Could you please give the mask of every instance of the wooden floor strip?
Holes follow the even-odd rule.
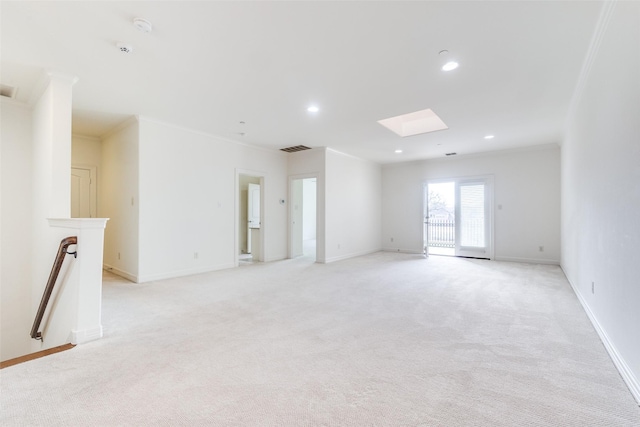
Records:
[[[34,353],[22,356],[12,359],[6,361],[0,362],[0,369],[12,366],[25,362],[33,360],[46,356],[68,350],[76,346],[71,343],[59,346],[44,350]]]

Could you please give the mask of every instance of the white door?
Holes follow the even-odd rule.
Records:
[[[491,189],[486,178],[468,180],[461,180],[456,182],[455,225],[455,256],[482,258],[492,258],[491,235],[491,224],[490,193]]]
[[[249,228],[260,228],[260,185],[256,184],[248,183],[248,224]]]
[[[254,253],[253,245],[260,245],[259,239],[252,239],[252,230],[256,229],[260,229],[260,185],[250,183],[248,184],[247,203],[247,217],[248,221],[247,228],[247,253]]]
[[[91,194],[93,181],[92,183],[91,170],[89,169],[77,168],[72,168],[71,173],[71,218],[90,218],[95,216],[95,213],[92,208],[92,199]]]

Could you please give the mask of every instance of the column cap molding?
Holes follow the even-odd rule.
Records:
[[[66,228],[79,229],[102,229],[106,228],[106,224],[109,218],[48,218],[49,225],[52,227]]]

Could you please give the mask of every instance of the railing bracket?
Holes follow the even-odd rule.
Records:
[[[77,251],[72,252],[68,252],[67,250],[66,254],[69,254],[74,256],[74,258],[77,258]]]

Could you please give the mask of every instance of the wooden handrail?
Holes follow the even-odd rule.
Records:
[[[31,331],[31,338],[43,341],[42,340],[42,333],[38,331],[47,307],[50,298],[64,260],[66,254],[73,254],[74,258],[77,257],[77,252],[67,252],[67,248],[71,245],[77,244],[77,236],[71,236],[62,240],[59,247],[58,252],[56,257],[39,306]]]

